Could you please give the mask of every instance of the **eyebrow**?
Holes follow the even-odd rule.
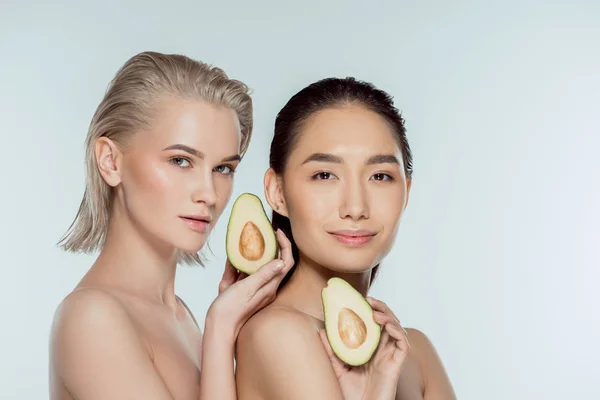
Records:
[[[206,155],[204,153],[198,150],[183,144],[175,144],[165,148],[164,151],[169,150],[180,150],[185,152],[198,158],[203,159]],[[225,162],[240,161],[242,157],[238,154],[236,154],[225,158],[221,161]]]
[[[313,153],[307,158],[306,158],[302,164],[305,164],[311,162],[321,162],[336,163],[340,164],[343,163],[343,159],[341,157],[330,154],[322,153]]]
[[[228,162],[239,161],[241,160],[241,156],[238,154],[235,155],[227,157],[222,160],[224,162]]]
[[[188,153],[198,158],[202,159],[206,156],[202,152],[186,145],[180,144],[174,144],[163,149],[164,151],[169,150],[180,150]]]
[[[320,162],[341,164],[345,162],[343,160],[341,157],[330,154],[324,153],[314,153],[307,157],[302,164],[305,164],[311,162]],[[380,154],[372,156],[366,161],[365,165],[383,164],[385,163],[400,164],[398,159],[395,155],[387,154]]]
[[[367,165],[380,164],[390,163],[399,165],[400,163],[398,159],[395,155],[386,155],[382,154],[380,155],[376,155],[369,158],[366,163]]]

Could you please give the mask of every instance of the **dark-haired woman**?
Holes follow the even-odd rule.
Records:
[[[330,78],[313,83],[293,96],[278,114],[270,152],[270,167],[264,177],[266,199],[273,210],[273,226],[282,230],[291,241],[295,265],[283,281],[273,304],[255,314],[242,329],[237,344],[237,376],[238,394],[241,400],[392,399],[422,399],[429,400],[456,399],[451,383],[433,346],[425,335],[417,329],[404,329],[385,303],[368,297],[368,291],[380,263],[392,247],[401,218],[408,202],[411,184],[412,158],[403,121],[390,96],[370,84],[350,78],[342,79]],[[334,355],[325,337],[321,292],[330,277],[341,277],[367,298],[374,310],[374,320],[383,327],[381,341],[371,361],[360,367],[350,368]]]

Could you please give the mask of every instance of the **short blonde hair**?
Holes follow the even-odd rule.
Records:
[[[91,121],[86,140],[86,184],[83,198],[74,221],[58,244],[66,251],[89,253],[103,248],[109,221],[112,199],[111,187],[104,181],[99,172],[94,150],[95,143],[101,137],[107,137],[119,144],[123,144],[126,138],[141,128],[149,126],[155,101],[160,97],[166,95],[203,100],[215,105],[227,107],[235,111],[239,120],[241,135],[240,155],[244,155],[248,147],[253,127],[253,106],[248,87],[238,80],[230,79],[222,69],[194,60],[182,55],[151,52],[143,52],[132,57],[122,66],[111,82]],[[198,254],[181,252],[177,261],[189,264],[203,264]]]

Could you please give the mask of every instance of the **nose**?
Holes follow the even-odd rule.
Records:
[[[340,215],[341,219],[350,218],[354,220],[367,219],[369,218],[369,209],[368,198],[365,187],[357,182],[348,182],[344,185],[344,189],[342,193],[342,200],[340,210]]]
[[[207,170],[209,171],[204,172],[195,180],[193,188],[192,197],[193,202],[198,203],[205,203],[209,208],[215,205],[217,201],[217,195],[215,187],[211,170]]]

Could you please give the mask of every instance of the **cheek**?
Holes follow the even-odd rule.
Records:
[[[389,226],[393,226],[397,224],[402,213],[406,199],[404,191],[396,189],[385,192],[379,192],[374,195],[372,205],[373,203],[372,212],[374,213],[381,224]]]
[[[314,183],[309,185],[296,185],[286,193],[286,200],[290,219],[296,222],[294,229],[301,233],[310,229],[320,229],[339,214],[337,210],[338,209],[337,198],[334,188],[315,187]]]
[[[150,206],[159,202],[163,202],[179,186],[177,181],[173,175],[169,170],[169,166],[158,163],[154,163],[149,160],[138,159],[132,161],[128,164],[123,182],[124,191],[129,198],[135,197],[136,202],[140,202]]]
[[[219,215],[226,206],[230,199],[233,191],[233,176],[220,176],[218,175],[214,177],[214,181],[215,189],[217,197],[217,203],[216,207]]]

